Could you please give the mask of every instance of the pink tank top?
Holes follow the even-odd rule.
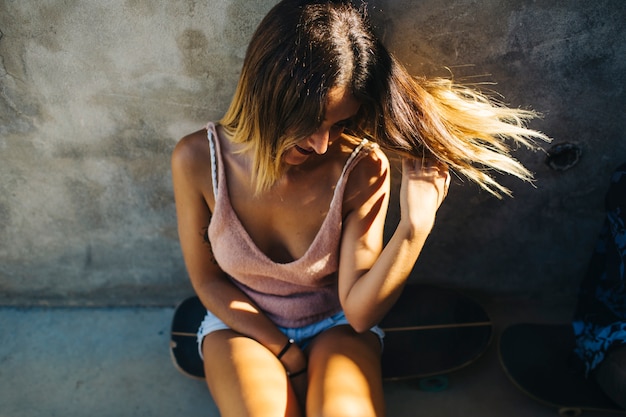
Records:
[[[341,310],[338,294],[337,281],[339,246],[342,230],[342,205],[344,191],[348,175],[360,159],[366,155],[375,144],[369,142],[365,139],[356,147],[348,159],[336,186],[327,216],[310,247],[302,257],[288,263],[276,263],[269,258],[258,248],[242,225],[231,205],[223,166],[219,140],[213,123],[208,123],[207,128],[210,146],[215,204],[208,233],[215,258],[221,268],[242,291],[249,296],[264,313],[276,324],[283,327],[303,327],[331,316]]]

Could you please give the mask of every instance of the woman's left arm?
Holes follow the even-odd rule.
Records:
[[[447,194],[450,178],[447,167],[428,159],[402,159],[402,181],[400,189],[400,221],[390,240],[384,248],[382,242],[389,195],[389,165],[384,155],[379,161],[377,174],[373,173],[374,164],[369,163],[369,175],[357,176],[354,184],[358,187],[351,202],[352,209],[345,219],[341,246],[339,272],[339,295],[346,317],[354,329],[360,332],[366,331],[381,320],[398,298],[434,224],[436,212]],[[368,183],[355,184],[364,181],[365,176]],[[354,189],[350,186],[347,191]]]

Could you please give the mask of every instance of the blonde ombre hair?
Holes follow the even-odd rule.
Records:
[[[492,171],[513,175],[525,181],[532,181],[532,174],[510,154],[510,143],[534,147],[534,139],[549,140],[544,134],[525,127],[528,121],[537,116],[534,112],[509,108],[474,89],[456,84],[448,79],[429,79],[413,77],[386,49],[371,30],[364,7],[357,8],[346,1],[320,0],[282,0],[268,13],[257,29],[248,47],[236,93],[229,108],[221,122],[234,142],[246,145],[244,149],[252,151],[256,190],[262,192],[270,188],[283,173],[282,155],[294,144],[315,132],[323,120],[326,95],[331,88],[338,86],[348,88],[362,105],[347,131],[350,135],[369,138],[387,150],[411,157],[431,156],[447,164],[454,171],[473,181],[497,197],[511,192],[493,178]]]

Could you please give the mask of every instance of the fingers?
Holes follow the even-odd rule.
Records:
[[[437,160],[430,158],[403,158],[402,161],[403,170],[407,173],[413,173],[417,174],[424,173],[431,173],[445,175],[448,173],[448,169],[447,165]]]
[[[415,159],[415,161],[421,164],[422,169],[437,168],[438,168],[438,161],[430,158],[423,158],[421,159]]]
[[[403,176],[408,180],[420,180],[433,183],[440,191],[443,191],[444,198],[447,195],[451,180],[451,176],[447,165],[433,158],[403,158],[402,162]]]

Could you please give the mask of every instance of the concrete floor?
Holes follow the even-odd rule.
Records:
[[[0,349],[0,417],[60,416],[64,417],[139,416],[202,416],[217,417],[218,413],[203,382],[187,378],[175,369],[169,357],[169,327],[173,308],[36,308],[32,309],[0,308],[0,328],[3,334]],[[509,381],[499,366],[495,342],[485,355],[472,365],[450,376],[450,388],[442,392],[425,392],[406,382],[385,383],[388,416],[398,417],[411,416],[446,417],[474,416],[487,417],[557,416],[556,411],[535,402],[518,391]],[[485,303],[495,323],[496,336],[509,323],[520,321],[558,322],[568,320],[572,307],[566,303],[548,308],[517,300],[499,299]],[[591,417],[602,414],[584,413]]]

